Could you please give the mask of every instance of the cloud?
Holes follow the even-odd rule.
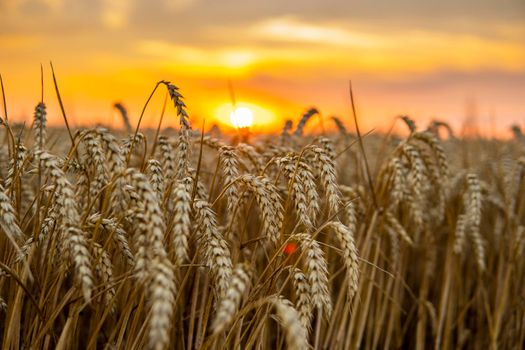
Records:
[[[364,72],[375,75],[388,74],[403,74],[413,72],[428,72],[444,70],[473,71],[488,69],[507,71],[525,71],[525,47],[521,38],[512,31],[508,28],[500,34],[505,38],[486,36],[474,33],[455,33],[444,30],[432,30],[417,28],[391,28],[354,25],[341,22],[306,21],[293,17],[276,17],[253,23],[242,31],[234,27],[226,27],[214,28],[213,33],[218,38],[235,38],[236,45],[254,51],[261,62],[266,62],[265,66],[280,65],[289,69],[311,67],[334,73]]]
[[[6,12],[10,15],[22,16],[27,13],[27,11],[33,12],[33,10],[40,10],[41,13],[46,11],[55,12],[59,12],[64,9],[65,0],[12,0],[10,1],[5,1],[0,4],[0,9],[4,7]]]
[[[123,28],[128,24],[128,20],[130,9],[133,4],[131,1],[121,0],[102,0],[101,4],[101,8],[100,17],[103,23],[108,27],[114,29],[119,29]]]
[[[384,40],[377,36],[357,31],[351,31],[333,25],[313,24],[301,21],[294,18],[287,17],[265,20],[253,26],[250,31],[255,37],[265,40],[269,39],[279,41],[286,41],[340,46],[373,47],[384,45]]]
[[[137,43],[135,47],[136,52],[160,61],[166,65],[176,67],[180,70],[187,69],[193,71],[199,75],[203,74],[220,75],[236,70],[242,70],[247,68],[251,65],[260,60],[256,50],[252,50],[240,47],[203,48],[198,46],[178,45],[169,42],[156,40],[142,40]]]
[[[163,0],[163,5],[170,10],[181,11],[185,10],[189,8],[194,4],[197,2],[194,0]]]

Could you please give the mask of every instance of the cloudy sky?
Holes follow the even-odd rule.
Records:
[[[446,119],[459,130],[467,115],[473,115],[483,130],[502,132],[512,123],[524,125],[525,109],[525,0],[443,0],[439,1],[391,0],[295,0],[265,1],[231,0],[214,1],[196,0],[75,0],[0,0],[0,69],[7,89],[8,106],[12,119],[30,121],[33,108],[40,98],[40,63],[44,64],[46,79],[45,99],[50,109],[50,122],[60,122],[49,72],[49,61],[53,60],[68,114],[76,125],[97,122],[120,126],[112,104],[119,100],[127,106],[132,117],[136,117],[157,80],[166,79],[179,85],[195,122],[228,122],[229,106],[228,79],[233,82],[236,99],[250,107],[260,128],[276,128],[287,118],[297,119],[306,108],[316,105],[326,117],[335,114],[349,121],[348,80],[353,82],[361,121],[366,128],[387,129],[396,114],[410,114],[423,125],[433,118]],[[154,123],[162,106],[164,91],[155,97],[146,117],[148,123]],[[168,123],[175,123],[175,118],[168,118]]]

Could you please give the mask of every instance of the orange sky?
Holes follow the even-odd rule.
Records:
[[[315,105],[325,117],[335,114],[349,121],[348,80],[352,78],[363,128],[387,129],[396,114],[410,114],[423,126],[433,118],[445,119],[459,129],[468,111],[476,116],[481,129],[488,135],[504,133],[513,122],[522,125],[525,111],[525,6],[524,0],[432,1],[403,0],[397,1],[297,0],[256,2],[236,0],[213,2],[201,0],[135,0],[129,1],[1,0],[0,5],[0,68],[6,88],[10,118],[17,121],[30,121],[33,109],[40,97],[39,63],[44,63],[46,74],[45,100],[50,110],[50,123],[61,123],[50,75],[48,61],[53,60],[67,112],[75,125],[99,122],[116,126],[121,126],[117,113],[110,107],[118,100],[127,106],[132,119],[136,119],[153,86],[160,79],[170,80],[180,87],[194,122],[199,124],[203,116],[209,125],[214,120],[229,124],[230,99],[227,80],[232,79],[237,100],[253,109],[257,130],[279,129],[286,118],[297,120],[305,109]],[[146,124],[153,125],[161,109],[164,91],[156,96],[146,114]],[[176,119],[170,111],[166,124],[176,125]]]

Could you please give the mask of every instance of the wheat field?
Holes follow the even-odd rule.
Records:
[[[521,349],[525,344],[525,222],[524,139],[518,129],[512,141],[455,137],[444,123],[435,122],[426,129],[407,117],[398,120],[406,126],[408,137],[375,133],[358,136],[346,130],[340,118],[332,119],[337,132],[309,136],[302,129],[318,112],[309,109],[297,123],[284,122],[281,135],[226,135],[215,129],[206,134],[191,125],[180,90],[174,85],[163,81],[159,86],[167,89],[180,120],[179,130],[110,130],[102,126],[78,130],[46,128],[46,104],[38,103],[31,128],[2,123],[0,206],[0,323],[3,349],[498,349]]]

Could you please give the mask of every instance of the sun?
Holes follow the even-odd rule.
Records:
[[[253,124],[253,113],[251,109],[244,107],[239,107],[230,113],[230,120],[233,125],[238,128],[247,128],[252,126]]]

